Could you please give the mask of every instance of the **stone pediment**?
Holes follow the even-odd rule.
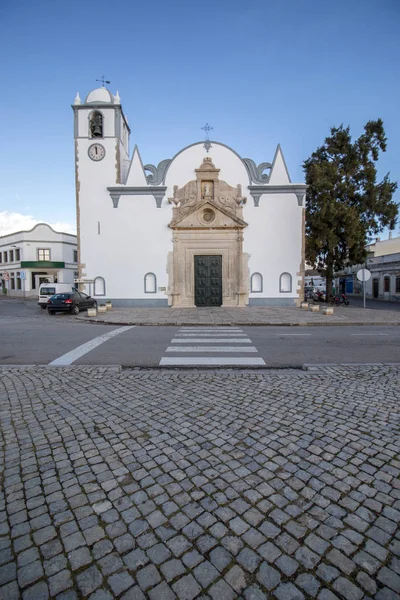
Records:
[[[226,229],[224,230],[235,228],[235,229],[247,227],[247,223],[239,217],[227,210],[217,205],[213,201],[205,200],[197,205],[192,207],[190,211],[172,221],[169,226],[174,229]]]
[[[168,199],[173,206],[173,216],[170,224],[170,228],[178,227],[228,227],[228,220],[230,224],[229,227],[243,227],[247,225],[242,219],[242,208],[247,199],[243,197],[240,184],[234,187],[219,179],[220,170],[215,167],[210,157],[205,157],[200,167],[196,171],[196,180],[189,181],[182,187],[174,186],[173,197]],[[184,218],[190,216],[190,224],[184,225]],[[204,206],[208,203],[209,207]]]

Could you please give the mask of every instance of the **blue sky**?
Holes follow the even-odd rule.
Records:
[[[16,0],[0,6],[0,50],[2,58],[1,85],[0,192],[0,236],[11,225],[15,230],[29,218],[74,228],[75,210],[72,103],[78,90],[83,100],[103,74],[111,80],[110,91],[118,90],[131,127],[131,150],[137,142],[144,162],[154,164],[173,155],[184,146],[203,139],[202,126],[207,122],[213,126],[212,138],[233,147],[240,155],[259,162],[272,160],[276,146],[280,142],[293,181],[304,181],[302,163],[329,133],[330,126],[350,125],[353,136],[358,137],[368,119],[383,118],[389,146],[379,163],[380,177],[390,170],[392,180],[400,180],[400,121],[399,116],[400,2],[396,0],[338,0],[329,3],[318,0],[216,0],[202,3],[191,0],[154,0],[148,3],[135,0],[98,0],[94,3],[71,0]]]

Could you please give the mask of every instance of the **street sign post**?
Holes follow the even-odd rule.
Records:
[[[366,281],[368,281],[369,280],[371,276],[371,272],[367,269],[363,268],[358,271],[356,276],[359,281],[363,282],[363,304],[365,309],[366,307],[366,294],[365,287]]]

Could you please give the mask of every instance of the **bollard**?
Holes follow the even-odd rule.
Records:
[[[98,307],[98,311],[99,313],[103,313],[107,312],[107,308],[106,305],[99,305]]]
[[[97,316],[97,312],[96,308],[88,308],[87,311],[87,316],[89,317],[93,317]]]
[[[333,315],[334,313],[334,308],[332,307],[323,307],[323,311],[322,311],[324,315]]]
[[[320,306],[318,305],[313,304],[309,305],[309,310],[312,312],[319,312],[320,310]]]

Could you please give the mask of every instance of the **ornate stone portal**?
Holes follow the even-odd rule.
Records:
[[[196,169],[196,180],[190,181],[181,188],[174,186],[173,198],[167,200],[173,204],[173,216],[169,226],[173,231],[173,251],[168,256],[169,302],[173,307],[194,307],[196,294],[194,265],[196,257],[222,257],[222,306],[244,306],[248,304],[249,286],[249,270],[248,263],[249,255],[243,253],[243,230],[247,225],[242,218],[242,207],[246,202],[246,198],[242,196],[241,186],[231,187],[225,182],[219,180],[219,169],[216,169],[210,157],[205,157],[199,169]]]

